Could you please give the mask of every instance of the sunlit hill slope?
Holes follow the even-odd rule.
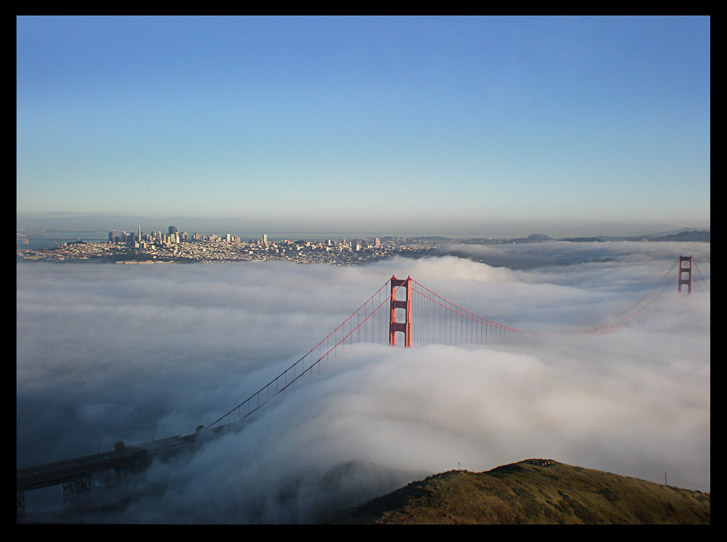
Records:
[[[529,459],[481,473],[457,470],[438,474],[410,484],[392,493],[373,500],[338,517],[334,523],[363,524],[708,524],[710,520],[710,494],[564,464],[544,459]]]

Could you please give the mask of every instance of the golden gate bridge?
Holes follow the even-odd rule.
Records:
[[[269,400],[320,368],[323,362],[337,355],[348,345],[359,343],[387,343],[391,346],[411,347],[432,344],[492,344],[519,335],[537,335],[541,333],[516,328],[481,316],[439,295],[412,278],[400,279],[392,276],[363,304],[326,337],[264,386],[208,425],[213,428],[219,424],[242,420],[254,413]],[[691,294],[694,282],[694,270],[702,283],[707,283],[692,256],[680,256],[673,263],[667,272],[642,296],[619,314],[601,323],[577,330],[573,333],[604,333],[621,329],[652,306],[676,283],[678,292]]]
[[[210,423],[198,426],[194,434],[172,437],[129,447],[119,442],[113,451],[16,470],[17,516],[21,522],[25,515],[24,492],[43,487],[63,484],[64,505],[75,506],[91,493],[91,479],[98,473],[111,471],[115,479],[145,469],[154,459],[170,457],[181,451],[191,451],[202,445],[200,435],[222,434],[237,427],[269,401],[305,378],[321,370],[322,363],[344,353],[347,346],[359,343],[376,343],[408,348],[432,344],[483,345],[500,343],[518,336],[539,335],[537,331],[524,330],[487,318],[468,310],[438,294],[410,277],[403,279],[392,276],[335,329],[287,368],[252,394]],[[694,284],[708,284],[692,256],[679,256],[661,278],[632,304],[615,316],[598,324],[574,331],[579,334],[612,332],[622,328],[652,307],[676,284],[678,293],[691,294]]]

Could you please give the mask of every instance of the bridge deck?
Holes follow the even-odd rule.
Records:
[[[137,445],[121,447],[116,450],[18,469],[16,471],[16,488],[18,492],[56,485],[74,480],[101,471],[110,469],[127,470],[135,470],[145,467],[155,458],[165,459],[185,450],[190,450],[199,443],[201,434],[199,430],[195,433],[183,436],[174,436]],[[205,432],[210,436],[219,435],[231,429],[232,425],[218,427]]]
[[[111,469],[125,470],[141,468],[147,464],[155,457],[167,457],[189,448],[196,443],[196,435],[172,437],[139,445],[124,447],[120,449],[41,465],[17,469],[16,474],[16,485],[17,491],[25,491],[64,483],[100,471]]]
[[[142,460],[145,452],[142,448],[126,448],[121,450],[102,453],[19,469],[16,472],[16,485],[17,491],[23,491],[55,485],[70,481],[97,471],[115,468],[128,468]]]

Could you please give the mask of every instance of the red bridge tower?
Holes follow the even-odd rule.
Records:
[[[679,256],[679,261],[678,291],[681,292],[683,284],[687,286],[687,293],[692,293],[692,272],[693,256]]]
[[[398,279],[392,275],[391,282],[390,312],[389,335],[389,344],[396,347],[396,333],[400,331],[404,333],[404,343],[405,347],[411,347],[412,311],[412,280],[409,276],[407,279]],[[401,308],[405,309],[406,313],[404,322],[397,322],[396,310]],[[397,300],[396,294],[400,288],[406,289],[406,300]]]

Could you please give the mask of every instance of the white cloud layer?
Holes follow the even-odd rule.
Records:
[[[17,270],[17,467],[109,450],[118,439],[132,444],[194,431],[196,425],[209,423],[273,378],[337,326],[391,276],[411,276],[425,286],[483,316],[542,334],[491,346],[430,345],[407,349],[360,343],[269,404],[241,431],[210,442],[194,456],[151,468],[135,487],[137,498],[122,509],[84,516],[81,521],[177,523],[302,523],[314,521],[428,474],[458,468],[479,471],[530,457],[547,457],[566,463],[647,479],[693,489],[710,491],[710,297],[707,285],[699,283],[691,296],[677,295],[675,284],[653,309],[618,332],[594,335],[570,333],[618,314],[660,279],[679,254],[693,254],[703,277],[709,280],[709,245],[662,243],[551,243],[513,247],[469,247],[473,259],[450,256],[421,259],[396,259],[361,267],[343,268],[272,263],[129,266],[20,263]]]

